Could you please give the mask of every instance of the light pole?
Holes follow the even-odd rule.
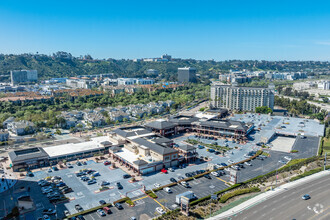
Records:
[[[324,164],[324,170],[326,170],[326,159],[327,153],[325,153]]]

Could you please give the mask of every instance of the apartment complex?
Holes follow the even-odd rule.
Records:
[[[37,70],[12,70],[11,72],[10,70],[11,81],[11,85],[14,85],[22,83],[28,83],[37,82],[38,78]]]
[[[269,88],[258,88],[242,87],[238,87],[234,84],[230,85],[218,83],[219,84],[212,84],[211,89],[211,108],[224,108],[233,110],[248,111],[255,111],[255,107],[267,106],[273,109],[274,105],[274,90]]]
[[[178,68],[178,81],[179,83],[196,82],[196,68],[189,67],[185,67],[183,68]]]
[[[154,80],[150,79],[146,79],[130,78],[118,78],[117,81],[118,81],[118,85],[136,85],[134,84],[143,85],[150,85],[154,84]]]

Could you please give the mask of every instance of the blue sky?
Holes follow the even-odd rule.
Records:
[[[0,4],[0,53],[16,53],[36,52],[48,54],[58,51],[65,51],[70,52],[75,56],[90,54],[96,58],[131,58],[158,57],[165,53],[170,54],[174,57],[204,59],[226,60],[231,59],[286,60],[330,60],[330,1],[280,0],[274,1],[220,0],[188,1],[184,0],[170,1],[133,1],[125,0],[109,1],[41,0],[20,1],[16,0],[2,0]]]

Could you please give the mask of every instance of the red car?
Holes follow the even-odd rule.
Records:
[[[110,165],[112,163],[110,161],[106,161],[105,160],[104,165]]]
[[[169,172],[164,168],[160,171],[163,173],[167,174]]]

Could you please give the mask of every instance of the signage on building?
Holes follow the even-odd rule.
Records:
[[[184,215],[188,216],[189,214],[189,199],[187,197],[183,196],[181,198],[181,211]]]
[[[237,183],[237,171],[233,169],[231,169],[230,172],[230,183],[235,184]]]

